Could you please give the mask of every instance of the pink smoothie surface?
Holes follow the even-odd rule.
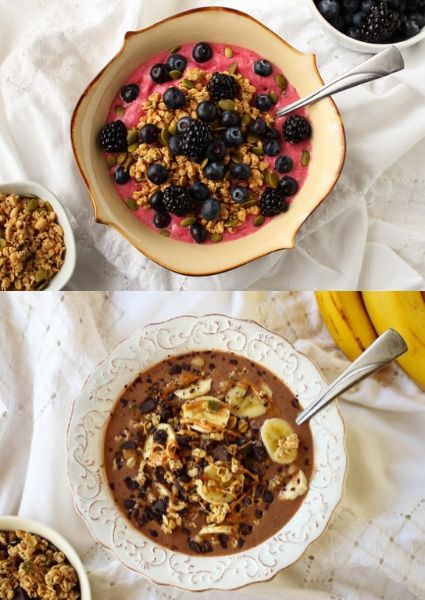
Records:
[[[225,44],[208,42],[213,50],[213,56],[209,61],[202,63],[195,62],[192,57],[193,44],[185,44],[177,52],[187,59],[186,70],[196,68],[209,72],[226,71],[232,63],[237,62],[239,74],[247,78],[256,89],[257,94],[275,92],[280,101],[267,112],[274,117],[277,110],[297,100],[299,96],[296,90],[289,82],[283,95],[275,80],[276,75],[283,72],[274,65],[271,75],[264,77],[255,74],[253,66],[255,61],[264,58],[251,50],[232,45],[233,57],[229,58],[224,55]],[[127,103],[122,100],[119,90],[111,105],[106,122],[122,119],[128,129],[137,128],[144,114],[143,103],[155,92],[162,94],[169,87],[178,85],[179,81],[172,80],[161,84],[154,82],[150,76],[151,68],[158,63],[165,63],[171,52],[163,51],[140,65],[127,79],[123,85],[134,83],[139,86],[140,94],[134,102]],[[300,190],[307,176],[308,168],[301,165],[301,155],[304,150],[311,152],[311,144],[309,139],[292,145],[281,139],[281,155],[289,156],[294,162],[293,170],[284,174],[296,178]],[[168,228],[170,238],[194,244],[188,227],[178,225],[183,218],[171,214],[171,222]],[[123,185],[117,185],[113,179],[114,168],[110,169],[112,181],[118,195],[123,201],[132,196],[134,192],[143,189],[143,182],[137,182],[133,179]],[[239,226],[235,233],[224,232],[222,241],[233,241],[259,229],[253,225],[254,215],[247,215],[247,220]],[[146,206],[133,211],[135,217],[148,227],[158,232],[152,221],[155,214],[154,210]],[[263,155],[262,160],[267,161],[271,169],[274,169],[276,158]],[[275,127],[280,131],[285,118],[276,120]],[[118,117],[115,110],[120,106],[125,109],[124,115]],[[296,200],[296,194],[286,199],[289,204]],[[299,109],[296,114],[305,116],[305,109]],[[266,225],[274,217],[267,217],[262,226]],[[279,177],[284,177],[276,172]]]

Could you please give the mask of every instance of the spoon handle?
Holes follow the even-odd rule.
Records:
[[[401,335],[392,329],[388,329],[381,335],[327,388],[321,397],[314,401],[296,417],[297,426],[309,419],[330,402],[362,380],[373,373],[381,369],[408,350],[407,346]]]
[[[383,77],[401,70],[404,68],[404,63],[403,58],[399,50],[394,45],[375,55],[351,70],[325,85],[317,90],[276,112],[276,117],[281,117],[295,110],[333,94],[379,78]]]

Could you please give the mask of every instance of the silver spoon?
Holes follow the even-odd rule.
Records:
[[[391,74],[404,69],[404,63],[403,58],[399,50],[393,46],[382,51],[351,70],[315,91],[304,97],[281,109],[276,112],[276,117],[281,117],[295,110],[336,93]]]
[[[405,353],[409,349],[401,335],[392,329],[388,329],[381,335],[344,371],[337,378],[325,391],[318,399],[314,401],[296,417],[296,424],[300,425],[313,416],[330,402],[345,392],[363,379],[386,366],[399,356]]]

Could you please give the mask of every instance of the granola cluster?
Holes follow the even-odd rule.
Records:
[[[113,440],[107,441],[109,452],[113,452],[112,471],[108,474],[111,487],[118,494],[117,482],[122,481],[119,503],[132,521],[152,538],[168,537],[171,545],[176,534],[183,537],[186,548],[195,553],[207,553],[219,548],[234,551],[242,547],[273,502],[294,500],[307,491],[307,478],[295,461],[299,440],[296,433],[290,434],[276,452],[296,452],[287,460],[279,460],[279,466],[271,461],[262,440],[260,429],[273,403],[270,387],[252,380],[246,366],[233,359],[225,377],[214,377],[214,359],[206,352],[181,357],[176,363],[168,362],[168,379],[157,379],[148,374],[146,381],[148,387],[141,403],[131,398],[142,382],[142,376],[127,389],[119,403],[119,410],[131,415],[124,427],[115,432]]]
[[[76,572],[67,560],[64,554],[44,538],[28,532],[20,531],[0,532],[0,600],[13,600],[18,593],[22,597],[36,598],[40,600],[78,600],[80,596],[79,582]]]
[[[57,216],[48,202],[29,194],[20,196],[20,194],[0,194],[0,286],[1,291],[10,290],[40,290],[46,287],[51,279],[63,266],[65,250],[63,229],[57,221]]]

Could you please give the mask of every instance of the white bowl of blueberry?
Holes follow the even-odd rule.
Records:
[[[324,29],[343,45],[351,49],[371,53],[376,53],[392,45],[402,49],[417,43],[425,38],[425,0],[308,0],[313,14],[320,22]]]

